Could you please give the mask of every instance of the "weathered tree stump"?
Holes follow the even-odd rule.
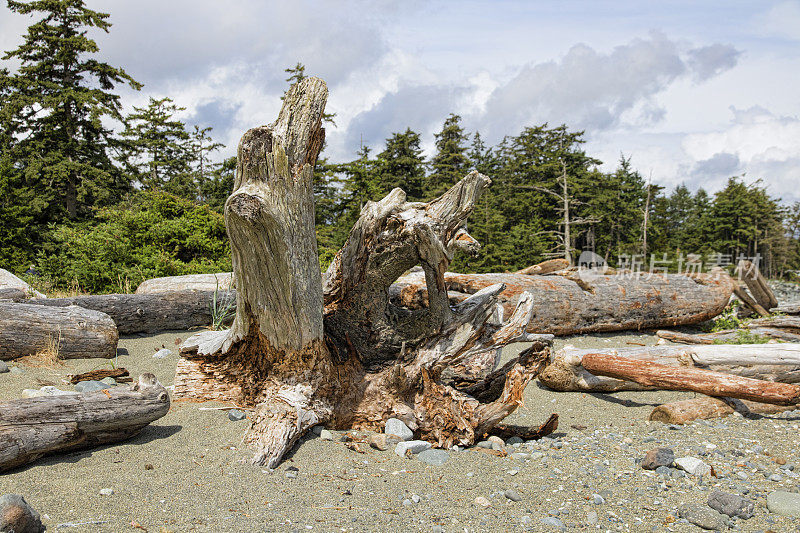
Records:
[[[8,360],[48,351],[62,359],[79,358],[115,358],[118,339],[118,331],[112,319],[104,313],[75,306],[61,307],[49,307],[24,303],[3,302],[0,306],[0,360]]]
[[[478,247],[463,226],[482,190],[491,183],[487,177],[473,171],[441,197],[429,203],[406,202],[405,192],[397,188],[380,202],[369,202],[325,275],[324,288],[317,257],[312,184],[313,168],[324,138],[321,120],[328,92],[323,81],[311,77],[291,88],[276,123],[247,131],[240,142],[234,191],[225,204],[225,221],[231,244],[238,313],[230,331],[200,333],[183,343],[175,381],[176,397],[233,400],[256,408],[245,441],[257,449],[253,462],[275,468],[285,453],[307,429],[322,422],[336,428],[378,429],[388,417],[399,417],[420,436],[441,446],[469,445],[519,406],[524,388],[546,362],[549,348],[543,341],[522,353],[508,368],[501,385],[479,399],[440,382],[443,370],[468,360],[476,375],[491,375],[503,345],[529,338],[524,331],[532,308],[531,297],[523,297],[507,323],[497,321],[497,297],[504,287],[501,283],[477,292],[451,308],[443,277],[455,250]],[[424,269],[431,302],[427,309],[413,311],[392,305],[387,289],[405,271],[420,263]]]
[[[135,385],[129,387],[117,386],[101,391],[70,395],[47,396],[10,401],[0,405],[0,472],[37,460],[44,455],[60,453],[93,447],[130,438],[138,433],[151,422],[160,418],[168,412],[170,404],[168,393],[152,374],[142,374]]]

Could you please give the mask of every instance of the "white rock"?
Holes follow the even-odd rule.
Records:
[[[152,357],[158,359],[163,359],[172,355],[172,351],[166,348],[163,348],[154,353]]]
[[[406,451],[409,451],[413,454],[417,454],[423,451],[427,450],[431,448],[431,444],[425,441],[417,440],[411,441],[404,441],[397,444],[395,448],[395,452],[398,456],[402,457],[406,457]]]
[[[677,467],[691,474],[701,477],[711,474],[711,467],[703,461],[694,457],[683,457],[675,460],[675,463]]]
[[[413,431],[402,421],[396,418],[391,418],[386,421],[384,432],[386,434],[392,434],[398,436],[404,441],[409,441],[413,439]]]
[[[110,488],[104,488],[100,490],[100,495],[105,496],[109,496],[114,494],[114,490]]]

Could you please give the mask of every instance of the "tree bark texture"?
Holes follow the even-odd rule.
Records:
[[[225,204],[225,219],[232,250],[233,276],[237,289],[237,313],[231,330],[201,332],[183,343],[175,380],[175,395],[181,398],[231,400],[256,408],[244,441],[257,449],[253,462],[275,468],[285,453],[308,428],[323,422],[334,428],[378,429],[389,416],[402,419],[419,436],[442,446],[471,444],[519,406],[525,386],[541,370],[550,354],[547,343],[524,332],[534,303],[529,296],[522,297],[508,321],[500,322],[497,299],[504,285],[487,286],[451,308],[443,276],[456,249],[476,249],[478,243],[467,234],[464,224],[482,190],[490,183],[488,178],[474,171],[442,196],[428,203],[407,202],[404,191],[396,189],[379,202],[368,202],[346,241],[323,278],[319,271],[314,224],[312,170],[325,136],[320,124],[328,91],[323,81],[311,77],[291,88],[276,123],[247,131],[240,142],[234,191]],[[409,310],[390,303],[389,286],[405,271],[421,263],[431,299],[427,309]],[[502,379],[494,374],[502,345],[531,338],[539,341],[512,361]],[[444,368],[460,366],[459,374],[476,378],[469,384],[484,393],[480,400],[441,381]]]
[[[118,339],[118,332],[113,320],[107,314],[75,306],[61,307],[50,307],[25,303],[3,302],[0,306],[0,360],[8,360],[36,354],[51,347],[57,350],[59,359],[84,358],[113,358],[116,354]]]
[[[5,402],[0,409],[0,472],[37,460],[44,455],[66,452],[93,447],[130,438],[138,433],[151,422],[164,416],[169,411],[170,401],[168,393],[152,374],[142,374],[135,385],[128,387],[118,386],[99,391],[72,395],[46,396]]]
[[[501,283],[506,287],[499,295],[506,316],[512,312],[522,294],[529,293],[533,298],[533,310],[527,332],[566,335],[608,331],[635,330],[693,324],[715,317],[726,307],[733,289],[733,280],[725,274],[703,274],[692,277],[668,274],[632,274],[602,275],[587,271],[545,276],[514,274],[469,274],[447,273],[443,276],[446,290],[468,295],[494,284]],[[413,272],[400,278],[390,291],[396,303],[412,310],[428,306],[428,288],[423,273]]]
[[[217,308],[221,313],[225,308],[232,317],[235,312],[236,291],[215,291],[183,290],[182,291],[146,294],[116,294],[80,296],[65,298],[31,299],[26,302],[30,304],[57,307],[63,307],[74,305],[87,309],[103,312],[112,318],[120,334],[124,335],[143,332],[150,333],[168,330],[183,330],[212,324],[212,308],[216,297]]]
[[[797,406],[785,406],[755,402],[730,398],[717,398],[705,396],[672,402],[658,406],[649,414],[649,420],[672,424],[685,424],[698,419],[710,419],[728,416],[736,412],[746,416],[776,414],[787,411],[794,410]]]
[[[743,279],[754,299],[762,308],[769,309],[777,307],[778,303],[777,299],[757,265],[748,260],[741,260],[738,265],[739,274]]]
[[[232,272],[224,272],[222,273],[198,274],[154,278],[143,281],[136,289],[136,294],[148,294],[170,292],[177,292],[190,290],[203,291],[227,291],[232,290]]]

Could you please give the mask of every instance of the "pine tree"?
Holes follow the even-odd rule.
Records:
[[[430,165],[433,172],[426,178],[425,195],[427,199],[435,198],[442,194],[464,176],[470,165],[470,160],[467,155],[467,138],[460,124],[461,116],[451,113],[444,123],[441,132],[435,134],[436,153],[432,159]]]
[[[142,86],[120,68],[113,67],[93,57],[99,50],[96,42],[87,36],[89,29],[96,28],[108,32],[111,25],[106,14],[87,9],[82,0],[37,0],[26,2],[9,0],[7,4],[11,11],[24,15],[42,14],[42,18],[27,28],[23,44],[3,56],[4,60],[18,61],[20,65],[16,73],[0,72],[0,83],[8,92],[2,103],[2,116],[17,116],[10,156],[37,198],[30,213],[41,224],[60,220],[65,216],[72,219],[87,215],[92,206],[114,203],[130,188],[130,181],[114,164],[111,153],[118,147],[108,123],[121,119],[119,96],[110,92],[121,83],[137,89]]]
[[[403,189],[406,193],[409,200],[422,200],[425,194],[424,188],[425,168],[425,163],[420,146],[420,135],[408,128],[404,133],[395,133],[387,139],[385,149],[377,157],[379,166],[378,173],[378,186],[381,194],[386,194],[396,187]]]

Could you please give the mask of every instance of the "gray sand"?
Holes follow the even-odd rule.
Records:
[[[800,479],[785,475],[777,482],[766,478],[781,471],[774,458],[800,465],[797,447],[799,414],[748,420],[735,416],[674,429],[645,421],[653,406],[693,394],[662,392],[602,394],[554,393],[532,383],[525,393],[525,406],[506,421],[535,426],[555,411],[562,417],[555,438],[510,450],[545,455],[524,460],[496,457],[470,450],[450,452],[450,460],[439,468],[370,449],[365,455],[349,450],[343,444],[309,436],[302,441],[274,473],[250,465],[251,452],[240,445],[247,421],[230,422],[225,411],[199,410],[201,403],[174,403],[169,413],[128,442],[64,456],[52,456],[0,477],[0,493],[20,493],[41,513],[50,531],[135,531],[136,523],[150,531],[494,531],[511,530],[556,531],[541,520],[553,515],[572,530],[687,531],[700,529],[674,519],[678,505],[688,502],[704,504],[714,487],[730,492],[744,491],[757,504],[754,518],[735,521],[739,531],[799,531],[800,521],[768,513],[764,504],[767,493],[776,489],[798,491]],[[116,362],[135,374],[151,371],[166,385],[172,384],[177,354],[159,361],[150,356],[163,345],[175,351],[176,337],[184,339],[191,333],[175,332],[125,339],[119,343],[131,353]],[[692,478],[665,478],[637,467],[635,460],[656,446],[672,446],[678,455],[701,456],[721,477],[700,484]],[[79,360],[54,370],[23,367],[24,374],[0,374],[0,400],[20,397],[23,388],[38,388],[34,378],[60,383],[62,376],[109,365],[100,360]],[[630,342],[654,343],[653,336],[608,334],[559,339],[557,345],[624,347]],[[506,489],[515,489],[522,501],[512,502],[502,495]],[[472,503],[480,495],[492,504],[486,509]],[[286,467],[300,469],[295,479],[286,478]],[[598,526],[586,525],[592,511],[597,513]],[[594,504],[594,494],[602,495],[606,503]],[[100,496],[102,488],[113,489],[114,495]],[[746,473],[747,481],[737,477],[736,472]]]

